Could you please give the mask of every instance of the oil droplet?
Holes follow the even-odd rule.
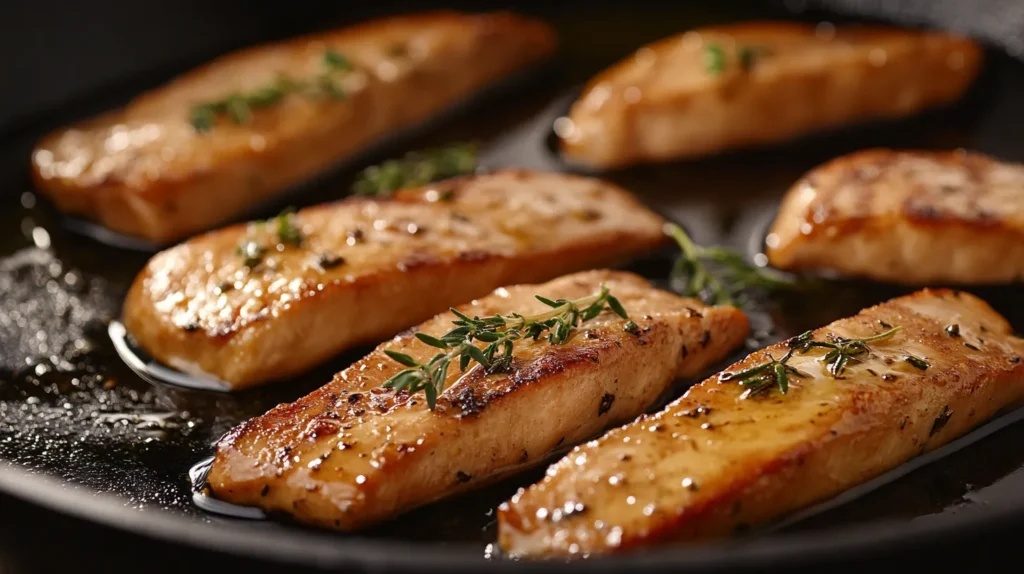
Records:
[[[634,505],[636,502],[636,498],[631,495],[626,498],[627,505]]]
[[[365,475],[358,475],[355,479],[356,483],[359,484],[363,484],[367,481]]]
[[[32,231],[32,239],[36,246],[41,249],[48,249],[51,243],[49,234],[43,227],[35,227]]]
[[[576,134],[576,128],[574,123],[570,118],[562,116],[556,119],[553,123],[553,130],[558,137],[564,140],[572,140]]]

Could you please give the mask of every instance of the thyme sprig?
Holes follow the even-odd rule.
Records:
[[[783,395],[788,392],[790,374],[805,379],[808,375],[787,364],[788,360],[796,353],[805,354],[816,348],[824,348],[829,350],[820,360],[825,373],[835,379],[841,379],[848,366],[862,361],[864,356],[870,353],[869,344],[890,338],[903,329],[899,325],[878,334],[862,338],[848,338],[829,335],[827,340],[814,340],[812,331],[807,331],[787,342],[788,351],[779,359],[772,358],[766,362],[738,372],[724,372],[718,377],[721,382],[736,381],[746,389],[740,398],[748,398],[762,394],[776,386]],[[912,355],[906,355],[903,360],[922,371],[929,367],[926,361]]]
[[[715,43],[709,43],[705,48],[704,56],[706,72],[712,75],[719,75],[727,69],[729,57],[722,45]],[[737,47],[736,54],[740,69],[746,72],[751,71],[761,57],[770,54],[770,49],[764,46],[754,45],[745,45]]]
[[[217,116],[226,115],[236,124],[245,124],[250,120],[253,110],[270,106],[278,102],[291,93],[301,93],[314,97],[326,96],[342,100],[347,94],[337,82],[339,75],[354,70],[353,65],[345,56],[329,48],[323,55],[323,72],[310,81],[304,81],[282,76],[271,84],[250,92],[235,92],[221,99],[195,104],[190,111],[190,123],[197,132],[207,132],[213,128]]]
[[[483,317],[470,317],[453,308],[451,312],[458,318],[451,322],[455,327],[439,338],[423,333],[416,333],[415,337],[425,344],[443,350],[426,362],[419,362],[410,355],[388,349],[384,351],[391,359],[408,368],[399,372],[383,383],[384,387],[412,393],[423,391],[430,409],[434,409],[438,397],[443,392],[450,364],[455,360],[463,373],[475,361],[489,374],[506,371],[511,367],[515,342],[524,339],[538,340],[543,335],[552,346],[566,343],[577,326],[596,317],[607,309],[626,320],[629,316],[616,297],[611,294],[607,286],[602,285],[598,293],[576,300],[553,300],[537,295],[537,299],[549,307],[548,311],[526,317],[516,313]],[[476,346],[477,341],[487,344],[482,347]]]
[[[723,247],[708,247],[696,245],[681,227],[670,223],[665,230],[678,244],[682,254],[676,260],[670,275],[670,283],[673,290],[684,296],[698,297],[708,304],[742,304],[746,302],[745,292],[754,289],[769,291],[792,289],[799,285],[798,281],[767,268],[750,265],[741,254]]]
[[[791,348],[779,359],[775,359],[769,354],[770,360],[762,364],[737,372],[724,372],[718,377],[721,382],[736,381],[746,390],[740,396],[744,399],[762,394],[769,391],[772,387],[777,387],[782,394],[787,394],[789,385],[789,376],[791,375],[801,378],[807,378],[806,374],[787,364],[788,360],[793,356],[795,349]]]
[[[849,364],[861,362],[862,356],[868,354],[870,350],[868,344],[889,338],[902,330],[899,325],[876,335],[863,338],[848,338],[829,335],[829,341],[822,341],[814,340],[812,332],[808,331],[793,339],[789,343],[790,348],[805,354],[815,348],[825,348],[830,350],[821,359],[826,373],[837,379],[841,378]]]
[[[407,153],[403,158],[388,160],[378,165],[367,167],[359,175],[352,189],[355,194],[370,196],[387,196],[402,188],[418,186],[475,172],[478,166],[477,147],[475,143],[457,143],[451,145]]]

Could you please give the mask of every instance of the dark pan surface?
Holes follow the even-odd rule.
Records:
[[[143,382],[118,359],[106,334],[105,322],[117,316],[124,292],[148,255],[112,247],[63,229],[59,216],[30,190],[24,147],[8,141],[0,172],[0,207],[0,489],[55,508],[160,537],[246,554],[313,564],[435,565],[452,569],[478,567],[494,537],[494,507],[516,490],[541,476],[542,468],[484,490],[419,510],[370,532],[350,536],[318,532],[282,522],[236,520],[206,513],[193,506],[187,469],[210,453],[210,443],[238,422],[309,392],[366,351],[358,349],[295,381],[231,395],[180,389]],[[636,192],[645,203],[685,226],[698,242],[726,244],[745,251],[758,246],[780,196],[803,172],[834,156],[872,146],[936,149],[963,147],[1010,160],[1024,161],[1024,140],[1014,132],[1024,123],[1024,65],[994,51],[983,79],[962,104],[906,121],[854,128],[774,148],[670,165],[648,166],[604,175]],[[899,477],[851,502],[750,537],[707,546],[658,549],[641,555],[583,564],[593,570],[630,561],[639,566],[671,565],[690,568],[753,563],[770,558],[807,560],[924,541],[1024,513],[1024,424],[1007,417],[967,438],[973,444]],[[697,25],[765,15],[791,17],[764,6],[763,12],[683,9],[602,11],[557,20],[565,42],[560,70],[510,94],[500,95],[381,157],[420,147],[467,139],[482,142],[484,167],[518,166],[569,171],[550,147],[551,126],[589,76],[640,44]],[[761,301],[755,318],[754,348],[852,313],[865,306],[909,291],[901,287],[835,282],[821,292],[795,300]],[[344,196],[358,166],[350,166],[292,199],[297,206]],[[973,289],[1024,329],[1021,286]],[[665,278],[671,254],[657,254],[631,266],[652,279]],[[526,568],[498,558],[488,568]],[[609,40],[596,44],[586,41],[597,36]],[[619,26],[626,17],[636,26]]]

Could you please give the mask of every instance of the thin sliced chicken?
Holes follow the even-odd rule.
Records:
[[[992,284],[1024,280],[1024,165],[1004,163],[983,155],[964,152],[896,151],[874,148],[838,158],[811,171],[789,190],[766,240],[769,260],[773,266],[788,270],[822,272],[906,284]]]
[[[41,140],[34,151],[32,164],[36,186],[63,211],[88,218],[118,232],[164,245],[239,218],[259,203],[274,199],[294,185],[361,151],[394,132],[414,126],[454,106],[485,87],[551,55],[557,43],[552,28],[537,20],[506,13],[468,15],[448,11],[394,17],[235,52],[221,57],[133,100],[125,107],[56,131]],[[216,102],[227,103],[216,115],[196,118],[197,110]]]
[[[593,79],[572,107],[567,120],[555,125],[566,157],[596,168],[614,168],[634,164],[697,157],[729,150],[780,142],[825,129],[870,120],[901,117],[958,100],[978,75],[982,59],[982,49],[970,39],[949,34],[873,26],[814,26],[796,23],[753,22],[698,29],[648,45]]]
[[[588,271],[541,284],[501,288],[485,298],[457,308],[468,316],[519,313],[527,315],[549,309],[534,296],[571,300],[595,294],[604,284],[619,300],[637,327],[608,311],[580,325],[565,345],[527,339],[517,341],[510,370],[489,374],[479,364],[461,373],[456,365],[449,369],[446,388],[431,411],[423,397],[380,387],[403,368],[383,352],[396,350],[424,363],[439,351],[406,332],[385,343],[312,394],[242,424],[221,440],[207,481],[214,495],[226,501],[289,513],[302,522],[344,530],[363,528],[418,506],[477,486],[546,460],[552,453],[584,440],[610,426],[633,419],[666,392],[675,379],[696,376],[742,343],[749,328],[744,314],[733,307],[712,307],[653,288],[646,280],[628,272]],[[444,313],[414,329],[437,338],[452,328],[453,313]]]
[[[284,220],[233,226],[197,237],[156,255],[136,279],[126,299],[122,318],[133,339],[150,355],[173,368],[197,375],[213,375],[237,389],[299,374],[354,345],[376,343],[447,308],[486,294],[501,285],[547,280],[566,273],[615,264],[663,244],[663,220],[636,201],[627,191],[599,180],[555,173],[505,171],[404,190],[391,199],[352,199],[305,209]],[[296,234],[302,237],[298,246],[282,241]],[[249,257],[238,253],[240,247],[250,251]]]
[[[659,543],[723,537],[742,527],[771,521],[865,481],[956,438],[1003,409],[1021,404],[1024,399],[1024,340],[1012,336],[1010,324],[983,301],[962,291],[926,290],[873,307],[812,332],[816,341],[870,337],[899,326],[897,333],[872,343],[836,378],[825,372],[821,360],[827,349],[793,354],[786,364],[804,375],[788,373],[788,393],[772,388],[750,397],[735,379],[716,377],[702,382],[659,413],[638,420],[574,450],[550,468],[543,481],[519,492],[499,510],[499,543],[513,555],[533,557],[583,555],[619,552]],[[783,357],[791,348],[784,342],[755,353],[725,371],[733,374]]]

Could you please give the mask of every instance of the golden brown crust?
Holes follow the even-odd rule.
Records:
[[[999,162],[981,154],[963,152],[899,151],[874,148],[838,158],[812,170],[788,191],[766,241],[769,260],[775,267],[797,271],[827,271],[845,275],[906,284],[952,283],[975,284],[1010,282],[1024,279],[1024,166]]]
[[[553,30],[537,20],[506,13],[467,15],[447,11],[389,18],[352,27],[243,50],[219,58],[133,100],[126,107],[54,132],[41,140],[33,155],[33,176],[37,187],[64,211],[93,219],[115,231],[161,243],[171,242],[239,216],[256,203],[271,198],[394,131],[419,123],[489,84],[551,54],[556,44]],[[343,99],[290,95],[271,106],[254,110],[250,122],[241,126],[221,118],[208,133],[197,133],[190,123],[190,112],[195,103],[221,99],[232,93],[254,91],[275,83],[281,74],[294,79],[312,78],[323,71],[323,53],[330,48],[350,59],[356,68],[339,81],[347,96]]]
[[[743,400],[739,383],[712,378],[702,382],[658,414],[642,418],[572,452],[552,467],[542,481],[520,492],[499,509],[499,544],[513,554],[532,557],[618,552],[669,540],[693,540],[726,536],[741,526],[762,524],[829,497],[948,442],[1007,407],[1020,404],[1024,396],[1024,340],[1013,337],[1009,324],[983,301],[965,293],[945,290],[926,290],[879,305],[815,331],[816,341],[830,336],[863,337],[883,332],[888,324],[903,327],[894,337],[873,343],[863,363],[851,363],[841,380],[826,375],[819,360],[824,351],[795,355],[788,363],[807,377],[790,376],[788,393]],[[788,347],[781,343],[755,353],[725,371],[736,372],[783,356]],[[923,371],[904,361],[909,354],[928,362]],[[951,338],[943,328],[958,323],[961,335]],[[584,512],[567,515],[558,508],[585,508]]]
[[[185,372],[214,374],[238,389],[297,374],[355,344],[377,342],[452,305],[484,294],[501,285],[549,279],[563,273],[618,263],[663,244],[662,219],[645,208],[625,190],[600,180],[562,174],[510,170],[448,181],[418,189],[404,190],[391,200],[355,198],[301,210],[292,219],[305,236],[303,245],[273,248],[277,241],[275,224],[237,225],[202,235],[156,255],[135,281],[124,304],[124,323],[135,340],[153,357]],[[256,269],[247,269],[237,247],[250,239],[272,249]],[[337,266],[322,270],[316,260],[325,255],[342,258]]]
[[[652,288],[647,281],[631,273],[601,270],[565,276],[545,284],[507,287],[458,309],[469,316],[539,312],[546,308],[534,295],[571,299],[592,295],[604,284],[617,296],[639,329],[626,332],[625,321],[609,311],[585,323],[566,344],[554,346],[543,340],[517,342],[511,372],[486,375],[479,367],[462,375],[454,365],[448,372],[446,390],[432,412],[420,395],[397,394],[379,385],[403,368],[384,354],[385,349],[402,352],[424,362],[438,352],[412,336],[412,329],[395,337],[309,395],[240,425],[220,441],[208,481],[215,496],[227,501],[285,512],[306,523],[346,530],[363,528],[430,501],[481,485],[548,458],[552,452],[584,440],[610,425],[626,422],[650,406],[677,377],[694,377],[743,341],[749,326],[743,313],[731,307],[711,307]],[[453,315],[444,313],[414,329],[438,337],[451,328]]]
[[[568,158],[600,168],[624,167],[631,164],[695,157],[727,150],[779,142],[814,131],[866,120],[904,116],[957,100],[977,75],[983,58],[981,48],[966,38],[947,34],[871,26],[815,27],[798,23],[758,22],[704,28],[655,42],[593,78],[571,109],[568,122],[559,128],[562,148]],[[708,71],[709,49],[722,49],[721,72]],[[753,49],[768,49],[756,53],[749,68],[742,64],[743,52]]]

